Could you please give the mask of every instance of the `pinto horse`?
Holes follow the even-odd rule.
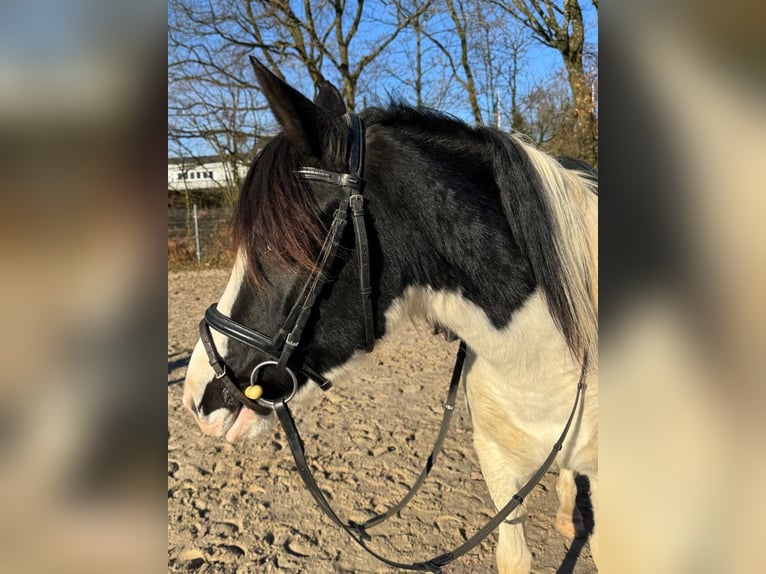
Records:
[[[238,250],[232,275],[213,313],[225,318],[201,329],[202,336],[190,359],[183,399],[204,432],[233,441],[259,437],[275,418],[269,407],[306,394],[318,385],[324,387],[339,369],[352,369],[356,359],[405,321],[414,317],[455,333],[469,349],[463,375],[473,428],[474,445],[493,501],[500,509],[535,472],[560,434],[575,401],[573,425],[558,454],[560,507],[556,519],[559,529],[573,535],[577,527],[574,473],[588,475],[594,512],[598,511],[597,444],[597,215],[598,201],[596,177],[576,161],[558,161],[517,137],[486,127],[473,127],[445,114],[398,104],[364,110],[358,115],[357,142],[349,138],[353,128],[338,90],[326,83],[313,103],[253,59],[257,79],[283,131],[264,148],[249,169],[234,216],[232,233]],[[523,537],[524,506],[519,506],[499,527],[497,562],[500,573],[530,573],[532,558]],[[353,210],[354,229],[337,230],[336,220]],[[350,187],[356,205],[340,203],[338,189]],[[291,333],[285,338],[285,325],[300,323],[299,345]],[[291,350],[273,361],[276,343]],[[596,525],[591,535],[591,550],[596,560]],[[236,326],[227,330],[219,325],[227,321]]]

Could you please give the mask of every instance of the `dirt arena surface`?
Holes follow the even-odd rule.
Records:
[[[202,435],[181,402],[186,363],[197,338],[197,325],[206,307],[221,295],[229,274],[225,270],[168,273],[168,571],[173,572],[272,573],[389,573],[397,571],[382,565],[356,545],[318,509],[302,483],[278,423],[258,441],[234,445]],[[316,479],[341,517],[362,520],[398,501],[419,472],[437,434],[457,343],[448,343],[422,326],[409,326],[375,349],[363,368],[325,393],[315,392],[312,402],[297,406],[293,411]],[[399,515],[373,529],[372,547],[392,559],[409,562],[424,560],[460,545],[495,514],[472,445],[470,421],[462,395],[458,400],[450,432],[435,467],[419,493]],[[566,538],[552,527],[557,506],[554,467],[528,498],[527,540],[533,556],[533,573],[588,574],[596,572],[586,540]],[[444,569],[446,573],[495,573],[496,532],[479,546]],[[584,483],[578,501],[588,527],[592,522]]]

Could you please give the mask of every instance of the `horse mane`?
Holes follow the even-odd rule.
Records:
[[[320,217],[320,211],[308,182],[299,178],[295,171],[308,164],[282,133],[273,139],[253,161],[242,185],[238,201],[234,211],[231,230],[233,247],[241,253],[247,274],[257,288],[267,286],[266,269],[287,269],[310,272],[313,268],[317,254],[324,239],[325,228]]]
[[[583,165],[568,164],[581,170],[568,169],[559,162],[516,135],[509,136],[488,128],[483,128],[496,143],[493,161],[502,205],[515,237],[529,261],[537,282],[543,290],[552,317],[564,336],[573,355],[579,359],[587,355],[590,365],[598,365],[598,268],[597,245],[597,183],[592,170],[586,172]]]

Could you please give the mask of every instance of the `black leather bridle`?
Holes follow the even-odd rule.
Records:
[[[364,199],[362,195],[362,172],[364,156],[364,129],[360,118],[352,113],[345,116],[350,135],[349,160],[350,173],[337,173],[310,167],[302,167],[297,173],[301,179],[326,183],[339,187],[342,193],[326,238],[322,246],[316,263],[304,286],[298,299],[273,339],[235,321],[219,312],[215,303],[208,308],[199,326],[200,336],[217,379],[221,380],[232,395],[245,406],[252,408],[257,404],[272,409],[276,401],[263,397],[253,400],[246,396],[231,379],[226,365],[215,349],[210,331],[211,327],[226,336],[258,350],[271,358],[253,368],[250,376],[251,386],[255,385],[257,373],[266,366],[273,366],[285,371],[291,377],[292,389],[288,395],[280,398],[286,403],[294,396],[298,386],[297,377],[289,363],[291,356],[300,343],[301,337],[320,294],[329,277],[329,271],[335,260],[350,213],[354,228],[358,265],[359,287],[364,316],[365,350],[371,352],[374,345],[374,325],[371,292],[369,252],[364,213]],[[310,366],[304,365],[299,370],[324,390],[331,388],[331,383]]]
[[[229,393],[245,407],[257,410],[265,408],[273,410],[281,423],[301,477],[319,506],[332,521],[346,531],[351,538],[377,559],[395,568],[440,573],[442,567],[471,550],[504,521],[510,513],[518,507],[551,466],[570,428],[581,395],[588,357],[584,360],[573,407],[563,431],[545,462],[529,480],[487,524],[463,544],[454,550],[422,562],[402,563],[385,558],[367,546],[371,538],[367,531],[400,511],[421,486],[434,464],[444,441],[453,411],[466,353],[466,345],[462,340],[458,348],[439,434],[425,466],[413,485],[401,500],[387,511],[360,524],[353,521],[344,521],[337,515],[316,483],[306,461],[303,443],[287,404],[294,396],[298,387],[298,380],[290,361],[328,277],[328,272],[334,262],[350,215],[353,224],[358,265],[359,287],[364,318],[365,350],[371,352],[374,345],[374,327],[368,241],[365,224],[362,170],[364,162],[364,128],[360,118],[354,114],[346,114],[344,118],[349,128],[349,173],[338,173],[310,167],[300,168],[297,173],[301,179],[326,183],[339,187],[342,193],[327,236],[322,246],[315,266],[298,298],[275,337],[271,338],[237,322],[219,312],[214,304],[207,309],[199,327],[200,337],[216,378],[222,381]],[[250,387],[255,387],[258,372],[269,365],[283,370],[290,376],[292,387],[287,393],[276,398],[259,397],[255,399],[248,397],[232,379],[228,368],[216,350],[210,329],[258,350],[271,358],[253,368],[250,377]],[[331,388],[331,383],[305,363],[296,369],[324,390]]]

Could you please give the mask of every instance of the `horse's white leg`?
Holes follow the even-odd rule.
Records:
[[[473,425],[474,444],[489,492],[497,510],[505,505],[534,471],[537,450],[534,439],[513,423],[507,409],[498,398],[498,392],[502,393],[502,384],[497,379],[497,373],[486,362],[469,351],[466,362],[465,375],[465,387]],[[523,505],[518,508],[500,525],[497,552],[496,556],[499,574],[529,574],[531,570],[531,554],[525,541],[524,524],[527,514]]]
[[[559,505],[555,520],[555,527],[560,533],[569,538],[583,536],[585,532],[584,522],[581,514],[576,505],[577,488],[575,482],[575,477],[574,472],[570,469],[564,468],[560,468],[559,476],[556,483],[556,491],[559,501]]]
[[[493,501],[498,509],[505,505],[523,483],[523,478],[515,472],[520,466],[507,458],[505,445],[499,446],[493,433],[485,431],[480,424],[474,423],[474,445],[479,458],[484,478]],[[522,506],[512,513],[499,528],[499,536],[496,556],[499,574],[529,574],[531,569],[531,555],[525,540],[523,523],[526,518],[526,511]],[[509,449],[520,445],[508,444]],[[476,412],[472,407],[472,414]]]

